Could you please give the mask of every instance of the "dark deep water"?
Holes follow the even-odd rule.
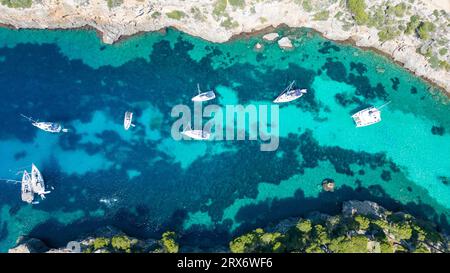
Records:
[[[20,201],[20,184],[0,182],[0,252],[11,248],[19,235],[27,234],[43,239],[52,246],[62,246],[68,241],[105,225],[114,225],[135,237],[156,237],[169,228],[183,234],[180,245],[193,245],[206,248],[227,243],[231,235],[286,218],[316,211],[339,213],[342,201],[353,199],[377,201],[388,209],[404,209],[419,217],[433,219],[443,230],[448,228],[450,200],[450,129],[449,100],[433,88],[383,57],[348,46],[328,41],[307,30],[279,30],[292,38],[297,49],[287,52],[280,50],[276,44],[265,44],[264,52],[254,52],[253,45],[263,40],[258,36],[222,44],[214,44],[171,30],[165,35],[154,33],[135,37],[112,46],[101,44],[91,31],[17,31],[0,29],[0,127],[0,179],[21,179],[17,172],[35,163],[40,167],[48,186],[56,189],[37,205],[28,205]],[[170,128],[174,120],[169,114],[175,104],[191,104],[190,99],[196,92],[196,82],[205,88],[215,88],[218,95],[217,104],[264,104],[273,99],[294,78],[297,85],[310,91],[303,98],[280,108],[280,145],[276,152],[260,152],[256,141],[210,142],[175,141],[171,138]],[[393,102],[383,110],[383,121],[377,125],[356,129],[349,115],[367,105],[380,105],[387,101]],[[35,130],[19,113],[46,120],[60,121],[71,130],[68,134],[54,135]],[[130,109],[135,113],[136,127],[129,131],[122,129],[123,113]],[[338,184],[335,193],[321,192],[320,181],[331,176]]]

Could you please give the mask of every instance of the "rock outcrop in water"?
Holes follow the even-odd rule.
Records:
[[[402,212],[393,213],[372,202],[366,201],[348,201],[343,204],[342,214],[333,216],[318,213],[314,213],[306,219],[298,218],[287,219],[266,230],[259,229],[235,238],[230,244],[231,252],[296,252],[319,253],[384,253],[407,252],[417,252],[434,253],[449,252],[449,242],[447,236],[438,232],[432,224],[416,219],[410,215]]]
[[[266,232],[260,228],[236,238],[230,242],[230,252],[265,252],[350,253],[358,252],[369,253],[419,252],[434,253],[449,252],[449,239],[445,234],[439,233],[431,223],[419,220],[406,213],[400,212],[392,213],[374,202],[364,201],[348,201],[343,203],[342,214],[334,216],[318,213],[313,213],[307,218],[294,218],[286,219],[274,226],[266,228]],[[174,253],[180,251],[175,232],[165,232],[160,240],[149,239],[143,240],[131,237],[112,227],[106,227],[87,237],[76,241],[69,242],[66,247],[55,249],[49,249],[40,239],[21,237],[17,246],[9,250],[10,253],[36,253],[40,252],[55,253],[81,252],[86,253],[162,253]],[[228,252],[219,246],[205,251],[214,252]],[[199,250],[194,246],[184,246],[184,250],[190,252],[196,252]]]
[[[293,0],[289,1],[257,0],[202,0],[198,1],[168,0],[147,1],[139,0],[120,1],[100,0],[66,0],[62,1],[50,0],[25,0],[21,1],[2,1],[0,5],[0,23],[17,28],[39,28],[43,29],[91,27],[101,32],[104,43],[112,43],[123,37],[146,31],[155,31],[168,27],[174,27],[189,34],[201,37],[214,42],[225,42],[235,35],[278,26],[283,24],[292,27],[309,27],[321,32],[326,38],[337,40],[351,40],[359,47],[373,47],[390,56],[418,75],[427,78],[450,92],[450,32],[448,26],[450,22],[450,4],[443,1],[430,0],[392,1],[377,0],[373,1],[355,0],[340,1],[334,0]]]

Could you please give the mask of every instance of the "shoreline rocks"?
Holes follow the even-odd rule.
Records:
[[[265,38],[274,41],[279,38],[273,29],[279,26],[312,28],[322,34],[325,38],[336,41],[353,41],[356,47],[373,49],[387,55],[417,76],[424,78],[450,93],[450,71],[436,67],[436,59],[432,65],[432,58],[427,57],[418,50],[425,42],[416,35],[398,35],[386,41],[379,40],[380,30],[355,23],[353,14],[344,4],[338,2],[322,4],[319,0],[311,2],[315,8],[324,11],[327,16],[318,18],[313,12],[305,10],[302,6],[292,1],[268,2],[251,0],[245,1],[245,6],[236,8],[228,4],[221,13],[214,10],[215,6],[208,0],[190,1],[172,0],[168,3],[162,0],[146,2],[135,0],[125,1],[116,7],[108,7],[107,1],[81,1],[67,0],[63,1],[41,0],[32,2],[31,7],[21,8],[10,8],[0,3],[0,25],[17,28],[58,29],[68,29],[92,27],[101,33],[103,42],[111,44],[123,38],[143,32],[151,32],[172,27],[191,35],[213,42],[223,43],[242,33],[254,33],[264,29],[272,28]],[[421,19],[437,23],[433,14],[436,9],[449,18],[449,10],[439,10],[428,1],[416,2],[409,8],[408,13],[398,20],[403,20],[404,28],[411,15],[418,15]],[[439,27],[434,38],[445,38],[444,48],[450,48],[450,32],[445,28]],[[373,11],[385,3],[380,0],[366,1],[366,11]],[[450,64],[450,53],[445,53],[444,58]],[[396,5],[401,0],[393,0],[389,5]],[[435,57],[438,49],[434,46]]]
[[[267,41],[273,41],[279,38],[279,34],[277,33],[270,33],[263,35],[262,38]]]
[[[288,37],[284,37],[279,40],[278,39],[278,44],[280,48],[285,49],[292,49],[293,47],[293,45],[291,41]]]

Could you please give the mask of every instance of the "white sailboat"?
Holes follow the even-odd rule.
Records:
[[[381,121],[381,113],[380,109],[390,103],[390,101],[385,104],[377,108],[377,107],[372,106],[362,110],[352,115],[352,117],[356,124],[356,127],[363,127],[375,124]]]
[[[307,89],[293,89],[293,85],[295,84],[295,81],[292,81],[290,85],[284,90],[282,92],[273,102],[276,103],[283,103],[292,101],[297,99],[307,93]]]
[[[127,130],[131,127],[129,126],[135,127],[135,126],[132,122],[133,117],[133,113],[128,111],[126,113],[125,111],[124,122],[124,129]]]
[[[209,132],[202,130],[192,130],[189,125],[188,130],[184,130],[184,131],[180,133],[182,134],[196,140],[207,140],[209,139],[211,134]]]
[[[215,98],[216,97],[214,91],[211,90],[206,92],[201,92],[199,85],[200,84],[197,84],[198,94],[192,98],[192,101],[197,102],[201,102],[211,100]]]
[[[25,170],[23,173],[23,175],[21,183],[21,197],[22,201],[23,201],[30,204],[33,203],[34,195],[34,193],[32,187],[30,174]]]
[[[31,181],[32,191],[39,195],[43,199],[45,199],[45,194],[47,194],[51,192],[49,191],[45,191],[45,184],[42,175],[36,166],[32,162]]]
[[[63,128],[61,124],[53,122],[41,122],[34,120],[33,119],[22,114],[21,115],[21,116],[29,120],[33,126],[37,127],[38,128],[47,132],[53,133],[68,132],[68,129]]]

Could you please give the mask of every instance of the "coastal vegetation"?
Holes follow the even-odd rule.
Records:
[[[220,16],[224,14],[227,6],[227,0],[216,0],[215,4],[214,5],[213,11],[213,15],[218,16]]]
[[[448,237],[440,232],[432,223],[420,220],[407,213],[401,212],[393,212],[386,210],[375,203],[367,201],[344,201],[342,213],[332,216],[316,212],[305,218],[293,218],[282,220],[277,224],[257,229],[240,235],[229,242],[229,251],[233,253],[283,253],[287,252],[300,253],[396,253],[407,252],[422,253],[449,252],[449,244]],[[111,227],[100,233],[105,235],[79,241],[83,253],[180,253],[179,237],[174,231],[168,231],[163,233],[160,240],[142,240],[131,237]],[[30,244],[25,243],[16,247],[14,252],[26,249]],[[64,249],[54,249],[49,252],[68,252]],[[185,246],[187,251],[192,251],[193,246]],[[49,250],[44,245],[41,249]]]
[[[10,8],[27,8],[31,7],[32,3],[32,0],[0,0],[0,2],[1,4],[6,6]]]
[[[124,0],[106,0],[107,2],[107,4],[110,9],[113,8],[118,7],[122,5]]]
[[[314,13],[313,19],[317,21],[324,21],[328,19],[329,17],[329,11],[327,10],[323,10],[325,11],[321,11],[315,14]]]
[[[369,17],[366,11],[366,5],[364,0],[348,0],[347,3],[349,9],[353,15],[355,20],[358,25],[362,25],[368,22]]]
[[[295,252],[318,253],[375,253],[416,252],[448,252],[448,244],[444,236],[439,233],[430,223],[418,220],[406,213],[394,213],[386,211],[378,215],[374,213],[349,215],[345,214],[333,216],[318,214],[309,219],[301,219],[273,228],[268,231],[259,228],[251,232],[242,235],[230,241],[230,250],[235,253],[254,252]]]
[[[176,241],[176,233],[174,232],[169,232],[171,231],[163,233],[161,241],[161,245],[163,246],[163,252],[170,253],[177,253],[179,250],[179,246],[177,242]]]
[[[186,17],[186,14],[182,11],[179,10],[176,10],[166,13],[167,17],[171,19],[178,20],[183,19],[181,18]]]

